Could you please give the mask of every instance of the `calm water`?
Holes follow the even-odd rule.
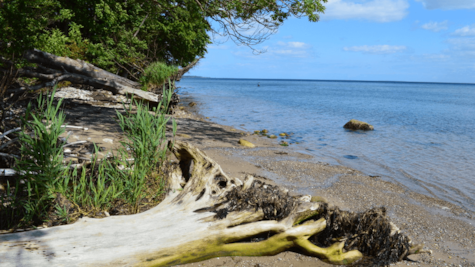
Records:
[[[203,115],[211,117],[212,121],[249,131],[268,129],[271,133],[294,132],[291,141],[300,143],[292,146],[312,154],[323,161],[342,164],[360,170],[369,175],[377,175],[405,186],[411,190],[444,199],[475,212],[475,85],[419,83],[361,82],[290,80],[205,79],[185,78],[178,84],[181,93],[190,94],[201,104],[200,110]],[[367,132],[354,132],[345,130],[341,127],[352,118],[365,121],[375,126],[375,131]]]

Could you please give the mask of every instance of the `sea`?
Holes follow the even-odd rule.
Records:
[[[191,96],[200,106],[200,113],[215,122],[251,132],[264,129],[276,135],[283,132],[291,134],[289,141],[294,148],[308,154],[314,155],[318,160],[334,164],[341,164],[401,185],[409,190],[448,201],[461,207],[471,213],[475,212],[475,84],[388,82],[261,79],[183,78],[177,85],[180,94]],[[374,126],[374,131],[352,131],[342,128],[351,118],[367,122]]]

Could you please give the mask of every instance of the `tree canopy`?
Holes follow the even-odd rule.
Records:
[[[170,65],[185,66],[206,53],[206,46],[212,41],[213,33],[228,37],[240,44],[253,46],[268,38],[285,20],[292,16],[298,17],[307,16],[310,21],[318,21],[318,13],[323,12],[325,0],[182,0],[175,1],[157,0],[79,0],[75,1],[63,0],[0,0],[0,55],[5,59],[20,59],[25,51],[35,48],[60,56],[66,56],[76,59],[82,59],[114,73],[129,74],[135,79],[133,70],[141,69],[153,62],[160,61]]]

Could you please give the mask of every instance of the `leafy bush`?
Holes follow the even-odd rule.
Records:
[[[169,66],[162,62],[154,62],[145,68],[144,72],[140,79],[140,81],[143,87],[142,89],[145,90],[152,87],[156,87],[160,86],[168,79],[174,74],[178,71],[178,67],[174,66]]]

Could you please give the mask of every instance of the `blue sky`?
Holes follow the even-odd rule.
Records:
[[[328,0],[326,14],[322,14],[319,22],[312,23],[306,18],[292,18],[286,21],[272,37],[256,47],[268,51],[262,54],[256,55],[248,47],[236,45],[230,40],[216,44],[209,45],[206,57],[188,74],[209,77],[236,78],[324,79],[337,80],[374,80],[397,81],[475,83],[475,0]]]

